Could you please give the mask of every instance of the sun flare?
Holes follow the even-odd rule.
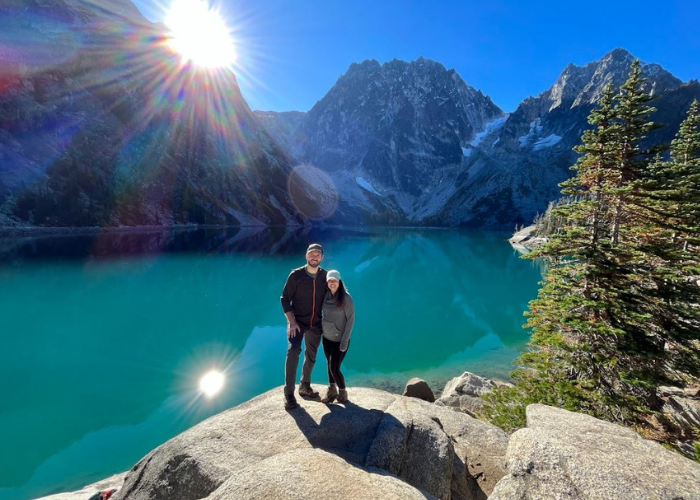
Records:
[[[191,62],[196,65],[212,68],[230,66],[236,60],[236,54],[230,30],[218,10],[211,8],[205,0],[174,0],[167,13],[165,23],[171,32],[167,43],[170,48],[179,54],[185,62]]]
[[[208,397],[212,397],[219,393],[223,387],[224,383],[224,376],[220,371],[212,370],[204,375],[200,380],[199,386],[201,391]]]

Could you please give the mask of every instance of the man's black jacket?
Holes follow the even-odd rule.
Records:
[[[281,296],[281,302],[284,313],[292,311],[299,325],[304,329],[311,327],[321,327],[321,309],[327,289],[326,270],[319,268],[314,279],[307,272],[305,266],[292,270],[287,280]]]

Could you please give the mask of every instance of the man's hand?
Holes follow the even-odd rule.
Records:
[[[300,333],[300,328],[297,322],[295,321],[290,321],[289,323],[288,321],[287,331],[287,335],[288,339],[292,339],[292,338],[296,337],[297,334]]]

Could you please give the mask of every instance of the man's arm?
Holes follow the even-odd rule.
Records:
[[[293,307],[292,305],[294,293],[296,289],[294,281],[292,277],[293,271],[289,276],[283,290],[281,297],[281,304],[287,320],[287,338],[293,338],[300,332],[300,328],[293,313]]]
[[[284,314],[286,315],[288,324],[287,329],[287,334],[288,338],[293,338],[300,332],[300,328],[292,312],[291,311]]]
[[[293,278],[293,270],[288,277],[285,284],[280,298],[282,307],[285,314],[293,310],[292,303],[292,298],[296,289],[295,282]]]

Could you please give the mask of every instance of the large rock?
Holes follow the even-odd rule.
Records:
[[[700,500],[700,465],[639,436],[631,430],[584,415],[542,405],[532,405],[527,408],[527,428],[519,430],[511,436],[507,455],[509,475],[500,481],[489,498],[493,500],[549,500],[553,499],[590,500],[606,499],[625,500]]]
[[[435,403],[440,406],[446,406],[466,413],[472,416],[479,414],[483,408],[483,402],[481,397],[491,392],[497,387],[506,383],[498,381],[494,381],[474,374],[470,372],[465,371],[462,375],[447,382],[444,388],[441,396]]]
[[[675,429],[673,431],[677,439],[675,445],[689,457],[694,458],[696,454],[695,446],[699,443],[700,428],[700,389],[696,386],[684,387],[662,386],[657,388],[657,395],[663,402],[662,412]]]
[[[415,377],[408,381],[404,389],[403,396],[412,397],[432,403],[436,399],[428,383],[422,379]]]
[[[687,455],[691,457],[695,456],[696,452],[695,447],[698,442],[698,436],[700,433],[700,400],[677,396],[671,396],[664,399],[666,400],[662,410],[678,428],[679,432],[678,439],[675,445]],[[686,391],[691,394],[695,389]]]
[[[453,411],[418,400],[371,389],[349,389],[350,403],[344,405],[326,405],[312,401],[300,401],[301,407],[290,412],[283,411],[281,387],[268,392],[252,400],[209,419],[169,441],[146,456],[130,472],[114,500],[253,499],[381,498],[394,499],[485,499],[505,472],[504,465],[508,436],[494,426]]]
[[[522,253],[526,253],[532,249],[544,243],[548,242],[548,238],[536,236],[537,229],[536,225],[530,225],[514,233],[512,237],[508,240],[511,245]]]
[[[691,435],[700,431],[700,401],[694,399],[672,396],[667,399],[662,411],[670,416],[676,424],[680,427],[684,434]]]

